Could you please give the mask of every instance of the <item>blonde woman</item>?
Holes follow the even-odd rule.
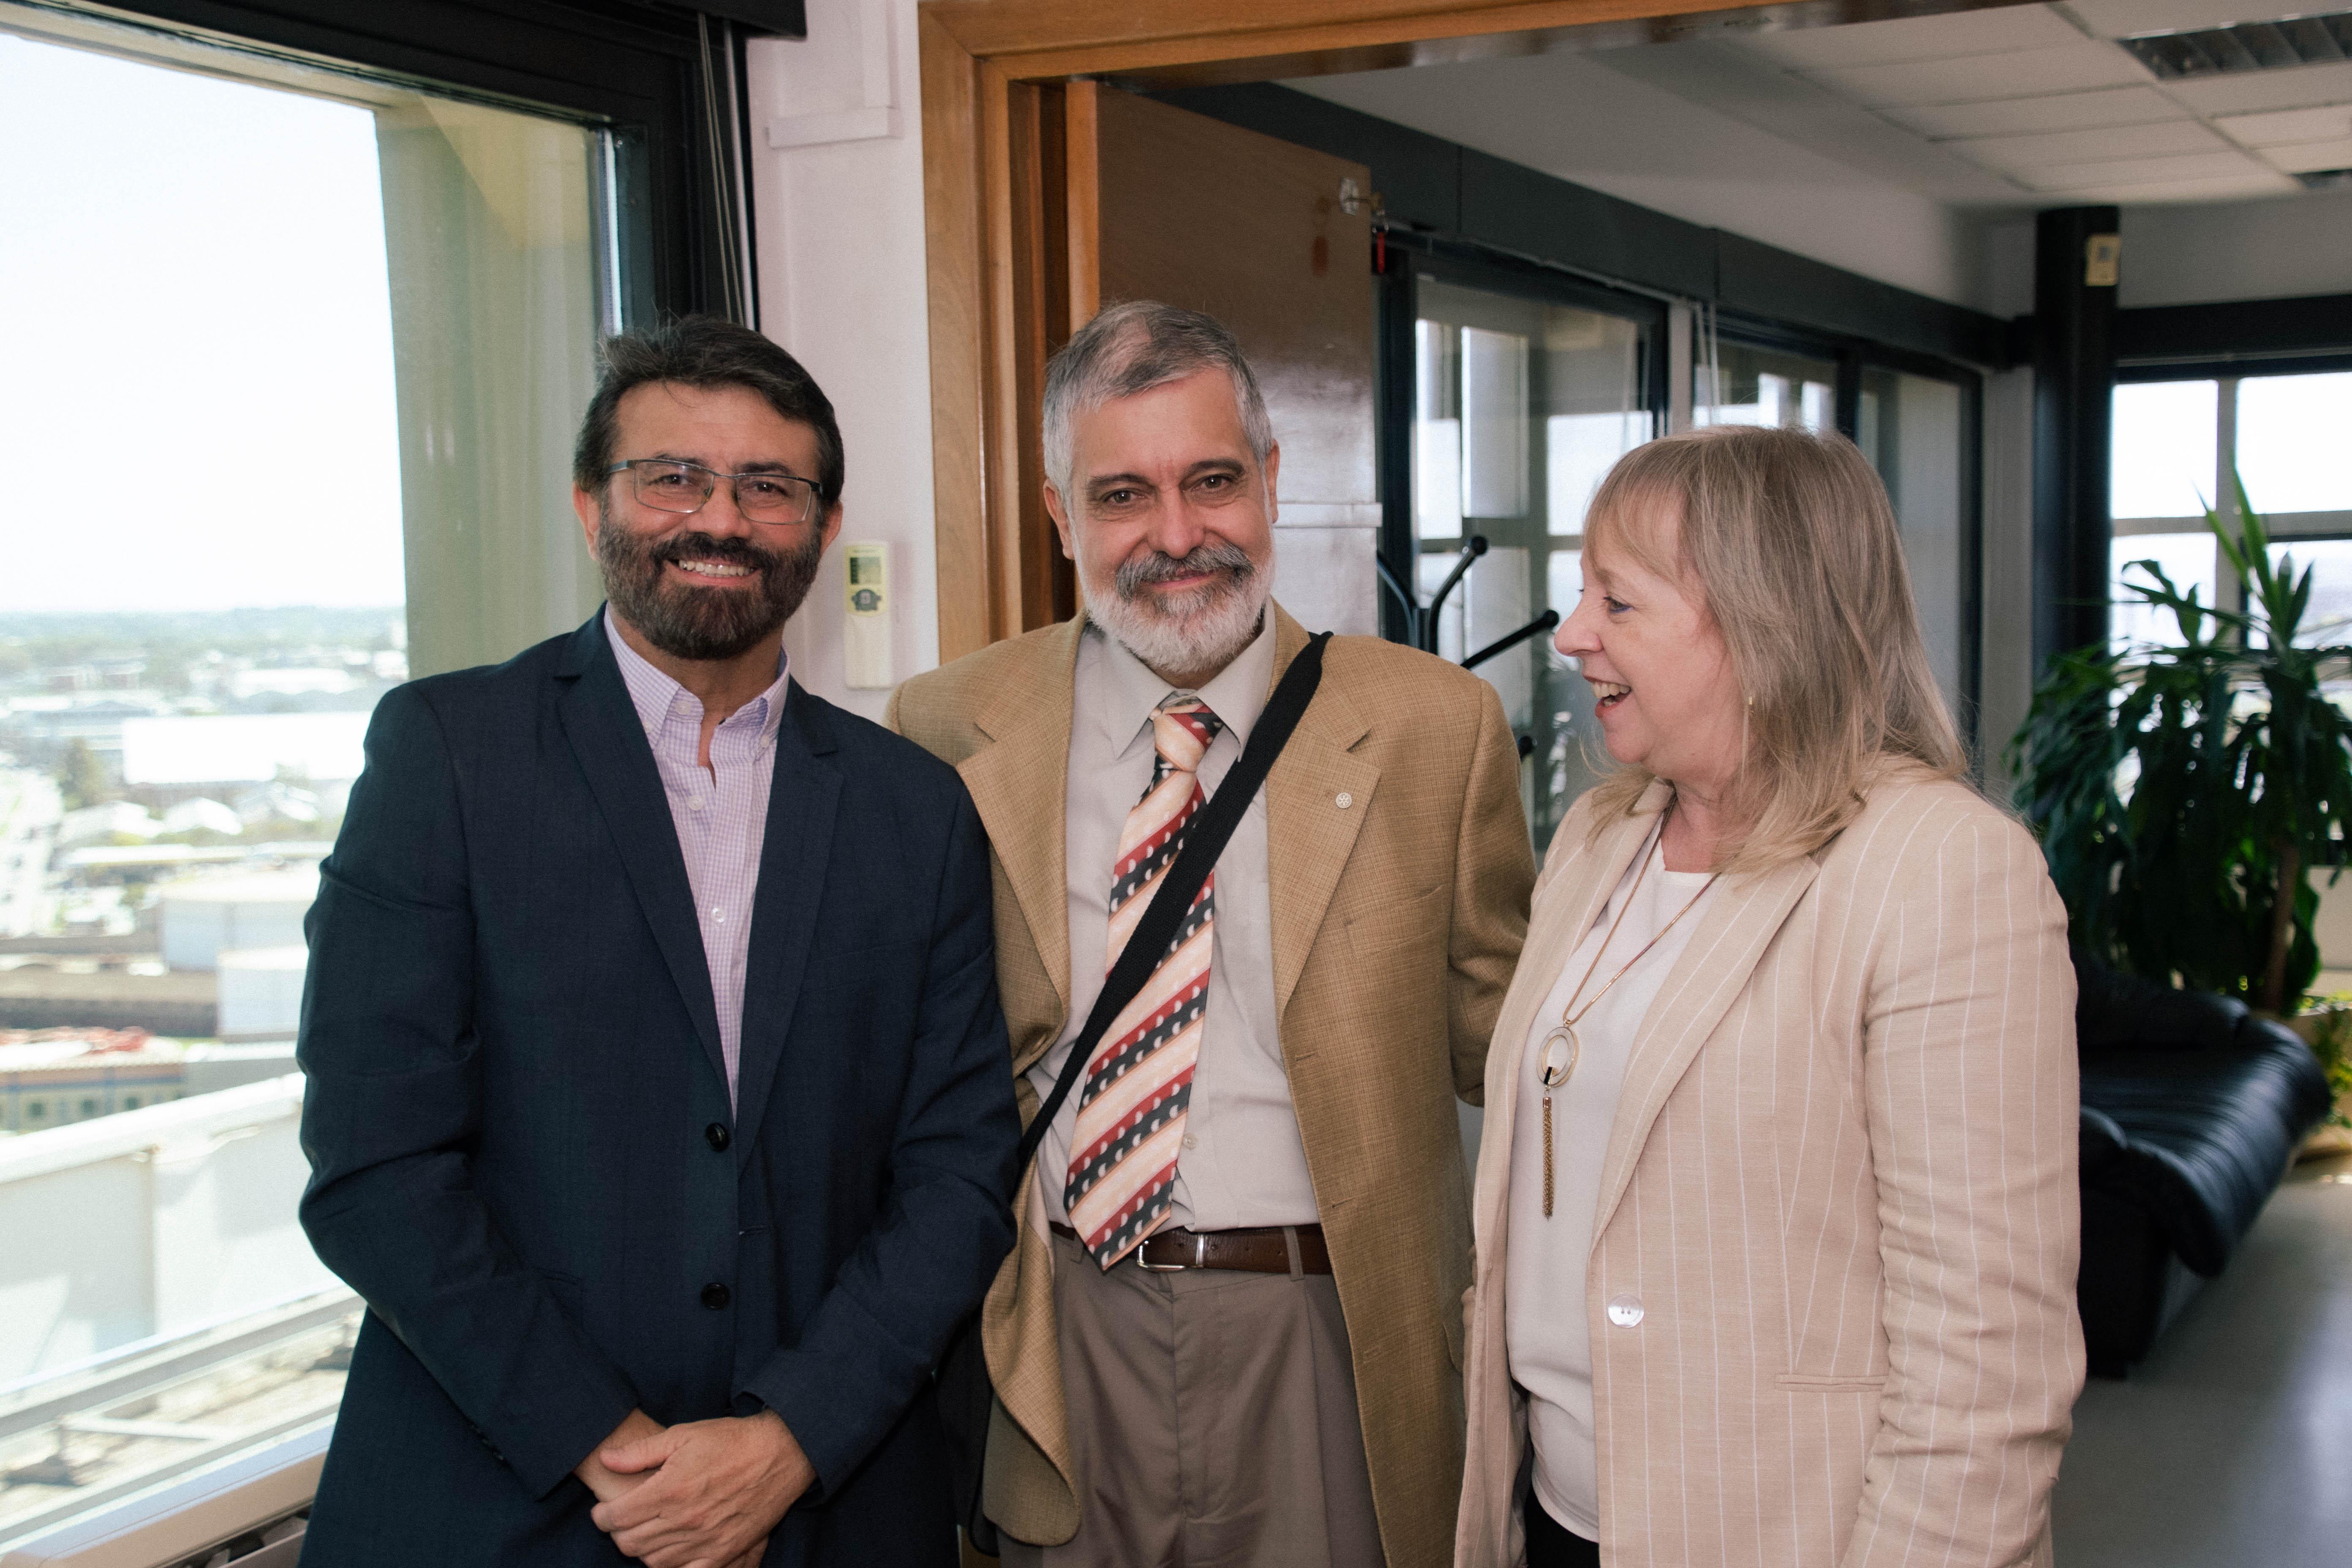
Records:
[[[1456,1551],[1462,1565],[1977,1565],[2049,1562],[2049,1500],[2084,1367],[2074,1302],[2078,1242],[2075,1063],[2064,915],[2031,837],[1963,783],[1964,755],[1927,662],[1889,500],[1861,454],[1844,440],[1774,428],[1716,428],[1650,443],[1616,466],[1590,509],[1582,594],[1557,644],[1580,661],[1617,773],[1576,805],[1554,839],[1487,1067],[1467,1355],[1468,1457]]]

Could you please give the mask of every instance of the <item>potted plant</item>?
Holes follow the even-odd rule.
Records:
[[[2105,963],[2127,973],[2237,997],[2274,1015],[2295,1011],[2320,968],[2312,926],[2318,900],[2308,868],[2336,864],[2352,818],[2352,721],[2323,689],[2322,676],[2352,668],[2352,647],[2299,646],[2312,581],[2288,556],[2273,563],[2267,530],[2245,504],[2241,486],[2237,531],[2209,509],[2206,520],[2226,561],[2248,588],[2244,611],[2225,611],[2176,587],[2155,561],[2132,562],[2125,593],[2175,617],[2179,645],[2083,648],[2055,660],[2008,752],[2018,805],[2042,839],[2052,875],[2070,913],[2072,941]]]

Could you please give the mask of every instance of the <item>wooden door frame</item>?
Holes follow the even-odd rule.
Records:
[[[1953,0],[1818,0],[1726,5],[1725,0],[1523,0],[1444,6],[1426,0],[924,0],[919,5],[940,648],[942,663],[1069,614],[1070,579],[1043,506],[1038,404],[1046,357],[1098,308],[1094,79],[1117,74],[1170,83],[1258,79],[1545,51],[1581,35],[1624,42],[1696,33],[1769,9],[1793,25],[1954,9]]]

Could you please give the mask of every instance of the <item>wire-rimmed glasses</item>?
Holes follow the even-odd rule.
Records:
[[[720,481],[730,483],[736,510],[748,521],[769,525],[803,525],[812,519],[822,489],[814,482],[780,470],[726,474],[696,463],[675,459],[640,458],[615,464],[606,470],[608,475],[628,472],[633,496],[646,507],[672,513],[691,515],[707,504]]]

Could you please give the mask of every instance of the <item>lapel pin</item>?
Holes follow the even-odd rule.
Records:
[[[1353,803],[1353,798],[1350,793],[1342,791],[1335,796],[1335,805],[1338,808],[1346,809],[1351,806]]]

